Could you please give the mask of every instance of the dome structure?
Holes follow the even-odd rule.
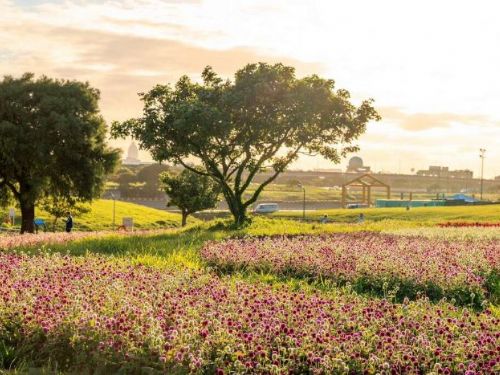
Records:
[[[363,166],[363,161],[360,157],[356,156],[355,156],[350,159],[348,164],[350,169],[355,169],[362,168]]]
[[[366,172],[370,172],[370,167],[364,165],[363,160],[358,156],[354,156],[349,160],[347,168],[347,172],[353,172],[357,173]]]
[[[134,141],[130,143],[128,150],[127,158],[134,159],[138,159],[138,148]]]
[[[127,157],[124,159],[123,164],[126,165],[137,165],[141,164],[141,160],[139,158],[139,151],[137,146],[134,141],[132,141],[128,148]]]

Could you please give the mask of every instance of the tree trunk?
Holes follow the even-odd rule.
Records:
[[[55,232],[56,230],[56,226],[58,219],[58,217],[55,217],[52,223],[52,231]]]
[[[237,227],[241,226],[247,222],[248,218],[246,214],[246,208],[241,201],[237,197],[233,199],[232,199],[231,203],[229,206],[234,219],[234,223]]]
[[[183,228],[186,225],[187,221],[188,214],[187,212],[183,210],[182,213],[182,224],[181,224]]]
[[[34,233],[34,227],[35,209],[34,204],[30,202],[26,202],[20,201],[21,215],[21,229],[20,234],[28,233]]]

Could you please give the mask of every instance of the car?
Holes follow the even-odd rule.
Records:
[[[279,207],[277,203],[261,203],[256,206],[254,210],[254,213],[258,213],[261,214],[277,212],[279,209]]]
[[[360,203],[351,203],[353,204],[348,204],[346,208],[351,209],[364,208],[368,208],[369,206],[368,204]]]

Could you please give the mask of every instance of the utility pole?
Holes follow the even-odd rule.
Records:
[[[111,196],[113,200],[113,207],[112,218],[113,216],[112,222],[113,220],[112,225],[114,231],[116,227],[115,221],[116,203],[116,198],[114,194],[112,193],[111,192]]]
[[[303,221],[305,221],[305,216],[306,200],[306,191],[304,186],[302,186],[303,192]]]
[[[302,217],[303,221],[305,221],[305,217],[306,199],[306,192],[305,188],[302,184],[298,184],[298,187],[302,189],[303,193],[303,208]]]
[[[480,150],[481,166],[481,170],[480,189],[480,199],[483,200],[483,177],[484,165],[484,161],[486,149],[481,148]]]

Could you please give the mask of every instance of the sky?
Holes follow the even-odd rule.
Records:
[[[495,0],[441,0],[437,1],[363,0],[338,1],[250,0],[205,1],[197,0],[103,0],[99,1],[39,0],[0,0],[0,75],[18,76],[27,71],[59,78],[85,80],[101,90],[101,109],[107,121],[121,120],[141,115],[141,104],[136,93],[146,91],[158,83],[174,83],[184,73],[198,80],[204,66],[211,65],[222,76],[231,78],[236,70],[251,62],[281,62],[296,67],[298,77],[315,73],[335,80],[336,87],[350,90],[354,103],[372,97],[383,120],[369,124],[366,133],[359,139],[360,155],[373,170],[406,173],[433,165],[444,165],[454,169],[471,169],[477,177],[480,170],[479,148],[486,148],[485,177],[500,175],[500,13],[500,3]],[[326,168],[345,168],[347,159],[337,166],[321,158],[303,157],[292,166],[301,169]],[[111,141],[115,146],[126,148],[129,141]],[[149,159],[148,153],[141,151],[141,159]]]

